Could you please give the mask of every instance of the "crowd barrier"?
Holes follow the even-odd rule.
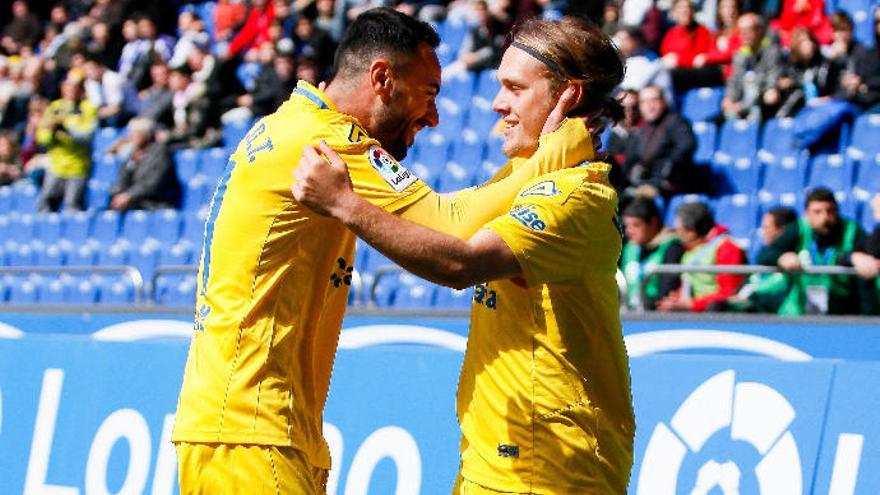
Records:
[[[624,325],[630,352],[637,429],[630,495],[712,494],[813,495],[880,494],[880,429],[875,416],[880,407],[880,362],[874,362],[880,342],[876,320],[815,320],[811,323],[774,320],[717,321],[682,316],[678,319],[628,319]],[[0,314],[0,431],[0,494],[177,494],[175,453],[169,439],[187,348],[188,318],[182,314],[18,314]],[[449,493],[457,468],[459,438],[454,413],[456,380],[463,354],[467,321],[461,317],[351,315],[346,319],[326,410],[325,431],[334,459],[328,494],[428,495]]]

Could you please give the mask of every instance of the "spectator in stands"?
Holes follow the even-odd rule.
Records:
[[[782,0],[782,12],[779,18],[772,21],[769,26],[779,34],[782,46],[786,48],[790,46],[791,34],[798,28],[803,28],[812,32],[821,45],[826,45],[832,42],[833,30],[829,19],[825,12],[825,0]]]
[[[111,191],[110,208],[120,211],[132,209],[145,209],[178,208],[180,198],[180,187],[172,160],[164,143],[155,140],[155,124],[149,119],[137,117],[131,120],[128,125],[129,158],[121,166],[116,182]]]
[[[319,84],[317,64],[311,59],[307,57],[298,57],[296,60],[296,79],[308,82],[316,87]]]
[[[663,196],[667,197],[686,190],[687,176],[693,167],[692,156],[696,146],[694,135],[688,123],[677,113],[670,110],[660,88],[653,86],[647,86],[639,92],[639,111],[645,122],[634,133],[627,143],[624,162],[622,168],[628,183],[625,195]]]
[[[736,265],[745,264],[746,255],[727,233],[726,227],[716,224],[711,211],[706,204],[697,202],[683,204],[676,210],[675,230],[686,250],[681,259],[682,266],[709,267],[715,265]],[[722,273],[686,273],[681,275],[682,287],[658,302],[657,311],[706,311],[711,305],[725,300],[735,293],[744,280],[744,276]]]
[[[7,54],[16,54],[21,53],[23,47],[34,47],[41,37],[41,27],[39,19],[32,13],[26,1],[22,0],[17,0],[12,3],[12,18],[4,28],[0,37],[0,45]]]
[[[322,80],[328,75],[333,63],[333,58],[336,47],[336,45],[329,33],[316,26],[313,17],[306,15],[300,15],[296,21],[293,39],[296,54],[309,57],[315,61],[319,68],[320,76]]]
[[[602,28],[604,34],[612,38],[623,26],[620,17],[620,0],[606,0],[603,11]]]
[[[216,5],[214,13],[214,39],[218,42],[228,42],[235,34],[235,28],[244,20],[247,13],[246,7],[243,1],[239,0],[219,0]]]
[[[169,69],[167,65],[162,63],[156,63],[150,69],[151,86],[140,92],[138,96],[138,116],[147,118],[153,121],[161,127],[173,127],[173,93],[169,85]]]
[[[880,52],[877,47],[869,49],[854,39],[854,25],[852,19],[844,12],[837,12],[830,17],[834,32],[833,41],[826,51],[827,56],[837,67],[840,72],[839,86],[832,96],[838,99],[845,100],[866,109],[880,103]]]
[[[697,23],[694,17],[694,8],[690,0],[676,0],[672,9],[672,16],[677,24],[667,31],[663,38],[660,49],[663,65],[670,69],[677,94],[682,94],[693,87],[706,86],[718,86],[724,82],[719,68],[714,65],[704,65],[698,68],[694,66],[695,57],[700,57],[703,61],[713,47],[713,37],[707,28]]]
[[[90,40],[86,44],[85,48],[87,58],[92,57],[96,59],[103,65],[107,67],[116,67],[120,54],[121,47],[112,39],[110,29],[106,23],[98,22],[92,27]]]
[[[238,97],[246,92],[236,74],[237,63],[233,60],[223,60],[213,55],[207,50],[197,47],[191,51],[188,60],[188,66],[192,75],[192,80],[195,84],[194,91],[210,102],[206,116],[206,126],[210,128],[219,128],[221,115],[234,107]],[[270,44],[267,49],[272,50],[273,48]]]
[[[22,177],[23,173],[23,165],[19,153],[16,136],[8,132],[4,132],[0,134],[0,185],[8,185]]]
[[[768,34],[764,20],[756,14],[748,13],[741,16],[737,24],[743,44],[733,61],[733,72],[726,85],[721,108],[728,119],[745,118],[760,119],[767,92],[775,87],[782,70],[783,58],[782,51],[772,34]]]
[[[244,23],[238,33],[234,35],[224,53],[221,54],[223,58],[232,58],[237,56],[250,48],[258,48],[269,39],[268,36],[269,30],[275,18],[274,0],[252,0]]]
[[[106,24],[110,28],[115,30],[122,23],[124,16],[127,2],[115,0],[95,0],[94,4],[89,11],[88,16],[98,22]]]
[[[57,209],[60,200],[62,208],[81,210],[83,205],[83,197],[89,172],[91,139],[97,124],[97,109],[83,98],[83,88],[81,76],[69,75],[61,86],[61,99],[53,101],[48,107],[43,115],[36,132],[37,143],[45,149],[48,159],[48,163],[38,201],[38,210],[43,211],[52,211]]]
[[[315,5],[317,16],[315,20],[316,25],[328,32],[336,43],[340,41],[345,24],[344,23],[345,20],[343,10],[337,7],[342,4],[333,0],[316,0]]]
[[[294,59],[288,55],[277,55],[268,60],[264,61],[264,67],[257,79],[253,92],[240,96],[238,100],[239,108],[248,110],[244,120],[267,115],[273,112],[285,101],[289,98],[297,83]]]
[[[624,80],[621,84],[621,89],[639,91],[649,85],[653,85],[661,88],[667,101],[674,101],[672,78],[668,70],[658,58],[656,54],[647,49],[644,45],[644,41],[641,29],[634,27],[625,27],[616,32],[613,39],[625,61],[626,69]]]
[[[804,218],[786,228],[781,235],[768,246],[767,259],[777,258],[776,264],[785,272],[797,272],[808,266],[853,266],[865,280],[877,276],[877,264],[870,255],[866,254],[866,234],[858,224],[840,216],[837,202],[833,192],[820,186],[807,195]],[[779,311],[784,315],[798,315],[812,313],[847,314],[873,314],[875,310],[874,290],[862,278],[839,275],[828,275],[802,274],[794,278],[792,286]]]
[[[720,303],[715,309],[743,312],[777,313],[790,289],[791,277],[783,273],[773,273],[771,274],[752,274],[746,283],[737,294],[727,299],[725,303]],[[755,263],[759,265],[776,266],[777,257],[769,247],[779,238],[788,226],[797,223],[797,212],[790,208],[779,206],[771,209],[763,215],[759,232],[763,245],[757,255]]]
[[[85,81],[84,85],[86,98],[98,110],[99,126],[119,127],[123,125],[135,110],[136,104],[136,94],[130,84],[118,73],[109,69],[102,64],[99,57],[90,54],[86,56],[83,68],[85,76]]]
[[[806,29],[798,28],[792,32],[789,57],[774,88],[769,90],[765,96],[765,101],[768,112],[776,110],[775,116],[779,118],[795,116],[804,106],[819,98],[827,97],[836,90],[839,77],[838,67],[822,55],[818,43],[812,33]]]
[[[625,154],[629,141],[642,122],[638,107],[638,92],[631,89],[624,89],[616,96],[624,110],[624,118],[612,127],[610,137],[604,149],[615,164],[622,164],[625,160]],[[609,177],[616,190],[622,190],[627,186],[620,167],[612,167]]]
[[[24,76],[25,62],[19,55],[0,58],[0,127],[8,129],[19,127],[26,120],[28,103],[33,91]]]
[[[458,60],[454,63],[467,70],[476,71],[496,67],[500,61],[501,51],[503,47],[505,34],[502,23],[490,13],[486,0],[477,0],[473,5],[477,18],[477,22],[469,30],[463,41],[458,53]]]
[[[168,142],[170,146],[181,147],[204,147],[216,143],[219,137],[208,135],[208,110],[211,103],[205,96],[205,92],[201,86],[193,82],[192,73],[188,65],[172,69],[169,75],[169,87],[172,92],[172,114],[173,126],[166,132],[160,133],[161,140]]]
[[[648,198],[636,197],[623,209],[622,217],[627,241],[623,248],[621,259],[621,268],[627,283],[627,304],[630,309],[637,309],[643,301],[645,309],[654,310],[658,301],[680,287],[680,277],[674,274],[653,276],[642,291],[646,271],[659,264],[678,264],[684,252],[684,247],[671,229],[665,228],[655,201]]]
[[[200,18],[192,12],[188,11],[182,11],[178,18],[178,27],[179,37],[174,47],[173,53],[168,65],[172,67],[180,66],[186,62],[192,50],[197,48],[208,49],[210,45],[211,38],[209,33],[205,31],[204,24]]]
[[[718,65],[724,80],[729,79],[733,71],[733,66],[732,62],[735,55],[739,50],[742,44],[742,40],[737,27],[737,22],[741,13],[740,0],[720,0],[718,3],[716,24],[717,28],[714,37],[712,46],[706,55],[697,55],[694,59],[694,67],[699,68],[708,65]]]
[[[141,90],[149,86],[149,67],[156,62],[167,62],[171,58],[175,41],[167,35],[158,35],[154,21],[144,14],[136,14],[123,23],[123,37],[128,41],[123,48],[119,64],[119,73],[130,82],[137,90]]]

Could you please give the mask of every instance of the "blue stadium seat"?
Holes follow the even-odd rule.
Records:
[[[435,290],[434,299],[434,307],[438,309],[447,310],[466,310],[471,308],[473,297],[473,288],[461,290],[452,289],[447,287],[437,286]]]
[[[500,120],[500,115],[491,109],[491,102],[476,95],[471,101],[471,106],[466,124],[468,128],[472,129],[481,137],[489,135]]]
[[[442,115],[442,107],[444,102],[454,102],[460,106],[467,105],[470,101],[473,95],[476,83],[476,76],[470,72],[460,72],[445,77],[438,98],[439,109]]]
[[[439,123],[435,130],[445,136],[447,140],[454,142],[458,137],[464,125],[466,114],[465,110],[460,102],[465,102],[470,100],[469,96],[465,100],[442,97],[438,99]]]
[[[121,215],[116,210],[105,210],[94,217],[91,231],[93,239],[104,245],[109,245],[113,244],[119,235],[121,219]]]
[[[774,160],[766,164],[762,193],[764,192],[776,195],[782,193],[795,193],[802,190],[805,182],[806,168],[804,162],[800,157],[794,156],[776,157]]]
[[[11,304],[19,304],[24,305],[31,304],[35,304],[39,302],[39,288],[42,283],[42,279],[30,277],[28,278],[18,278],[9,286],[8,301]]]
[[[431,307],[435,290],[433,285],[425,281],[415,278],[408,274],[401,274],[399,278],[402,282],[398,287],[394,302],[394,309],[425,309]]]
[[[483,162],[485,145],[483,141],[477,133],[471,129],[464,129],[460,134],[459,139],[453,142],[451,160],[458,163],[471,170]]]
[[[721,112],[721,103],[723,96],[724,88],[708,87],[690,89],[684,96],[682,104],[682,115],[691,122],[695,122],[711,120]]]
[[[748,157],[752,156],[757,152],[758,146],[758,137],[759,127],[758,123],[749,120],[742,119],[738,120],[726,121],[721,127],[717,153],[726,155],[735,158]]]
[[[451,192],[456,191],[470,187],[472,184],[473,173],[468,169],[466,164],[460,164],[456,162],[450,161],[438,178],[435,188],[437,192]]]
[[[711,202],[708,196],[701,194],[688,194],[684,195],[676,195],[671,198],[666,212],[664,221],[666,225],[673,226],[675,219],[675,210],[681,205],[689,203],[701,202],[711,206]]]
[[[142,245],[137,247],[130,252],[129,263],[141,272],[144,280],[145,284],[150,284],[158,263],[159,253],[158,245],[154,242],[147,242]]]
[[[122,226],[121,237],[134,245],[139,245],[150,236],[152,212],[145,210],[129,210],[124,215],[122,222]]]
[[[197,282],[195,276],[190,275],[188,276],[184,276],[180,281],[173,289],[173,296],[169,304],[169,305],[181,307],[179,306],[191,307],[195,305],[196,299]]]
[[[134,288],[129,280],[124,277],[120,278],[106,277],[100,287],[99,296],[99,300],[102,305],[129,305],[134,303]]]
[[[64,239],[76,245],[80,245],[88,240],[90,236],[91,224],[93,213],[86,211],[74,211],[70,212],[62,212],[61,216],[62,228]]]
[[[7,242],[15,243],[14,239],[16,238],[18,233],[15,230],[11,220],[16,216],[3,214],[0,217],[0,244],[4,247]]]
[[[846,159],[843,155],[835,154],[830,155],[824,154],[813,157],[811,166],[811,170],[807,184],[808,188],[823,186],[835,191],[848,191],[852,188],[853,174],[853,161]]]
[[[60,244],[47,244],[44,249],[36,250],[36,255],[35,264],[39,266],[52,266],[54,267],[67,265],[66,264],[68,254],[67,249]]]
[[[108,208],[110,201],[110,193],[111,187],[110,183],[95,179],[90,179],[87,184],[86,199],[85,204],[87,210],[98,211]]]
[[[247,133],[247,132],[253,124],[253,121],[238,121],[236,122],[228,122],[223,125],[222,133],[225,146],[230,147],[237,146]]]
[[[856,177],[853,190],[858,199],[862,201],[867,201],[872,197],[874,193],[880,192],[880,153],[862,161],[857,169]]]
[[[82,305],[92,305],[96,304],[98,297],[98,288],[91,280],[80,280],[75,283],[70,292],[69,301],[71,304]]]
[[[694,162],[700,164],[709,163],[713,158],[715,151],[715,145],[717,134],[717,128],[715,124],[708,122],[698,122],[692,123],[692,129],[696,140],[697,146],[693,156]]]
[[[155,212],[152,217],[151,236],[165,245],[172,245],[176,243],[180,237],[182,223],[180,211],[173,209],[163,209]]]
[[[485,183],[493,177],[500,170],[500,166],[494,163],[487,160],[484,160],[483,162],[476,172],[474,179],[474,185],[481,185]]]
[[[439,174],[443,170],[431,167],[420,161],[415,161],[411,164],[406,165],[409,170],[425,183],[430,185],[435,183]]]
[[[22,213],[33,213],[37,211],[37,206],[38,188],[32,183],[28,181],[20,181],[13,184],[13,210]]]
[[[158,264],[159,266],[168,265],[185,265],[193,262],[193,247],[191,243],[187,242],[181,242],[173,245],[164,245],[159,254]]]
[[[200,209],[210,202],[214,182],[209,180],[204,175],[200,175],[195,177],[188,182],[184,184],[182,200],[182,208],[185,210],[195,211]]]
[[[717,201],[716,208],[716,221],[721,224],[726,225],[730,231],[731,236],[740,239],[750,239],[756,227],[758,220],[758,202],[752,195],[746,194],[736,194],[722,197]]]
[[[479,73],[475,92],[475,96],[479,96],[490,102],[493,102],[501,87],[501,85],[497,78],[497,69],[487,69]]]
[[[202,247],[204,236],[206,218],[206,214],[203,209],[198,211],[188,211],[184,212],[183,223],[183,229],[181,235],[181,240],[186,240],[192,243],[196,251],[200,251]]]
[[[853,195],[845,191],[835,191],[835,197],[838,203],[838,207],[840,215],[846,218],[854,220],[858,220],[859,216],[859,210],[860,204]]]
[[[14,239],[19,242],[28,242],[35,237],[35,214],[29,213],[21,214],[17,213],[13,213],[7,216],[10,222],[9,227],[10,238]]]
[[[225,148],[215,147],[203,149],[200,154],[200,167],[201,173],[207,176],[212,183],[222,176],[228,160]]]
[[[39,292],[38,298],[41,304],[50,305],[60,305],[67,304],[70,298],[71,286],[70,282],[60,277],[48,280],[38,288]]]
[[[120,241],[108,246],[104,246],[102,249],[98,250],[97,261],[97,266],[113,266],[128,265],[129,263],[131,249],[129,243],[124,241]]]
[[[439,171],[444,167],[449,157],[449,145],[450,141],[443,134],[432,129],[419,133],[417,139],[419,142],[419,152],[416,161],[420,162],[430,169]]]
[[[759,154],[763,161],[769,161],[778,156],[789,156],[798,153],[801,149],[798,145],[795,137],[792,118],[782,118],[780,119],[770,119],[765,123],[762,135],[762,145]]]
[[[367,291],[365,295],[365,301],[372,302],[379,308],[388,308],[393,307],[398,290],[401,285],[397,274],[386,274],[380,278],[376,284],[372,294],[370,294],[371,284],[364,285]],[[368,277],[363,280],[373,280]]]
[[[14,210],[13,201],[13,189],[11,185],[0,186],[0,215],[4,215]]]
[[[501,136],[490,135],[486,140],[486,149],[487,147],[486,156],[487,156],[486,160],[500,167],[507,163],[508,159],[503,151],[503,137]]]
[[[716,191],[727,194],[736,193],[752,194],[757,192],[759,188],[762,166],[761,162],[753,158],[741,158],[733,160],[726,156],[718,156],[713,161],[713,171],[716,176]]]
[[[880,124],[880,114],[863,114],[855,120],[853,127],[851,139],[848,154],[853,158],[860,160],[866,157],[874,156],[880,152]]]
[[[448,45],[453,52],[457,53],[469,30],[469,27],[467,23],[463,21],[451,21],[445,21],[438,24],[438,30],[442,43]]]
[[[173,155],[177,175],[180,182],[184,184],[200,173],[200,152],[196,149],[187,148],[175,151]]]
[[[112,154],[105,154],[92,162],[91,178],[110,184],[116,183],[121,165],[117,157]]]
[[[124,134],[121,130],[113,127],[103,127],[105,128],[100,128],[93,134],[92,149],[92,155],[93,159],[98,159],[104,155],[112,144]]]
[[[36,253],[33,246],[30,244],[21,243],[14,250],[7,253],[7,261],[10,266],[18,267],[23,266],[34,266],[36,263]]]
[[[874,213],[872,209],[869,204],[863,204],[860,216],[860,222],[861,224],[869,234],[880,224],[875,218]]]
[[[84,244],[76,245],[68,255],[67,258],[67,265],[72,266],[92,266],[96,264],[97,260],[97,252],[91,243],[86,243]]]
[[[57,213],[39,213],[34,215],[34,234],[36,238],[48,244],[56,242],[62,238],[62,227],[63,227],[61,214]]]

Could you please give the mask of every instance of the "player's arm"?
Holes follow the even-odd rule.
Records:
[[[496,232],[482,229],[467,241],[406,220],[390,214],[354,192],[344,162],[323,143],[322,151],[330,160],[330,165],[311,147],[305,148],[299,168],[293,173],[297,181],[291,188],[295,198],[318,213],[332,216],[342,221],[358,236],[410,272],[437,283],[458,288],[467,287],[483,281],[514,276],[520,272],[519,263],[511,250]]]

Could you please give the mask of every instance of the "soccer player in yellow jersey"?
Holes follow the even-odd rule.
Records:
[[[616,215],[617,197],[607,178],[609,164],[585,162],[582,166],[549,173],[525,183],[506,213],[491,220],[466,241],[393,217],[352,194],[342,159],[323,144],[319,151],[307,149],[295,174],[294,197],[315,211],[338,218],[363,239],[407,269],[430,280],[455,287],[476,285],[468,346],[459,383],[457,412],[462,431],[460,472],[454,494],[625,494],[632,462],[634,426],[628,360],[622,336],[615,272],[621,249],[621,235]],[[558,97],[575,94],[571,116],[607,115],[617,120],[623,111],[609,95],[623,77],[623,66],[617,51],[597,27],[583,21],[565,18],[559,21],[531,20],[519,28],[504,55],[497,75],[503,86],[492,105],[507,124],[503,149],[509,157],[531,157],[538,149],[540,129]]]
[[[290,193],[291,176],[306,146],[323,141],[346,160],[354,192],[379,209],[466,238],[503,211],[530,178],[592,157],[592,143],[584,125],[564,120],[565,101],[560,102],[543,125],[547,128],[537,155],[508,167],[511,174],[486,186],[452,195],[437,195],[398,163],[420,128],[437,125],[436,95],[440,85],[440,68],[434,50],[439,40],[431,27],[390,9],[375,9],[360,16],[347,31],[338,50],[336,75],[323,91],[302,82],[278,111],[256,122],[234,152],[216,189],[207,221],[200,267],[194,332],[183,380],[172,440],[177,444],[181,493],[186,494],[251,493],[322,494],[331,459],[322,433],[323,411],[353,268],[354,236],[339,220],[319,216],[299,204]]]

